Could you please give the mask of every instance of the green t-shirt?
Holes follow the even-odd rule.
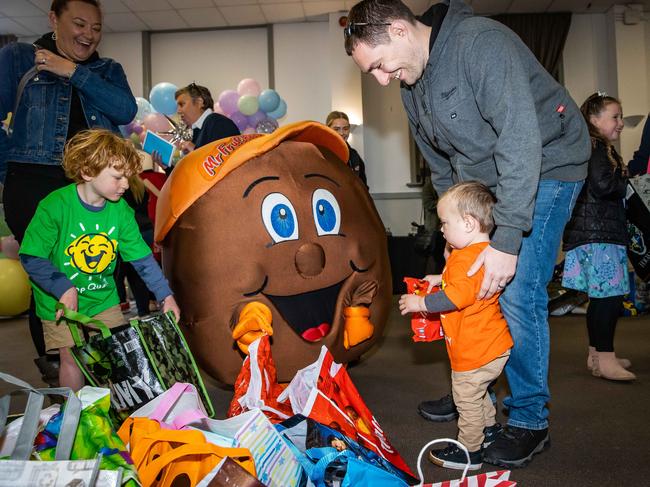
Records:
[[[122,199],[116,202],[106,201],[104,208],[96,212],[86,209],[81,202],[74,183],[49,194],[40,203],[27,229],[19,253],[48,259],[74,284],[78,292],[80,313],[93,316],[119,303],[113,276],[118,249],[123,261],[133,261],[147,256],[152,251],[143,240],[135,219],[133,209]],[[33,283],[37,315],[43,319],[54,320],[57,299]]]

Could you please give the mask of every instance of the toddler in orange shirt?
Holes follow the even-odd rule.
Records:
[[[494,226],[492,212],[496,199],[487,186],[475,181],[469,181],[454,185],[440,198],[437,208],[444,236],[451,251],[442,274],[424,276],[431,286],[442,285],[442,291],[424,296],[407,294],[400,297],[399,307],[402,314],[417,312],[440,312],[447,350],[451,364],[452,394],[459,414],[458,425],[459,430],[458,439],[470,452],[470,469],[475,470],[482,467],[481,450],[491,438],[496,438],[500,428],[495,419],[496,411],[487,389],[488,385],[500,375],[508,359],[513,342],[506,322],[499,307],[499,293],[488,299],[477,299],[483,277],[484,268],[470,277],[466,274],[479,255],[489,243],[489,236]],[[446,468],[463,469],[467,462],[465,453],[456,446],[450,445],[444,449],[430,451],[429,458],[432,462]]]

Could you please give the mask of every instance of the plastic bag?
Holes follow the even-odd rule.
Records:
[[[412,338],[414,342],[428,342],[442,339],[444,336],[439,313],[433,313],[420,312],[412,314],[411,325],[414,334]],[[429,281],[406,277],[404,279],[408,294],[424,295],[431,294],[441,289],[435,285],[430,292],[426,292],[429,286]]]
[[[263,335],[248,346],[249,355],[245,359],[234,386],[235,392],[229,408],[227,416],[232,417],[240,414],[246,411],[258,408],[262,410],[272,422],[278,422],[286,419],[293,414],[289,404],[279,403],[277,398],[285,388],[277,382],[277,375],[275,365],[272,357],[269,336]]]
[[[294,413],[309,417],[330,428],[336,430],[387,460],[407,477],[415,479],[409,468],[397,451],[389,442],[375,417],[368,408],[353,383],[344,366],[334,362],[333,355],[323,346],[317,362],[298,372],[287,388],[278,398],[281,403],[289,399]]]

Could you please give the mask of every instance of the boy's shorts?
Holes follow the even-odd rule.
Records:
[[[46,350],[49,352],[61,348],[68,348],[75,345],[72,336],[65,320],[60,319],[57,326],[57,321],[47,320],[42,320]],[[104,323],[109,329],[127,323],[118,304],[99,313],[92,317]]]

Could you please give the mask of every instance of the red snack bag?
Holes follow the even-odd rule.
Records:
[[[255,408],[260,408],[271,422],[275,423],[283,421],[293,414],[289,404],[278,403],[278,397],[286,386],[277,382],[276,369],[272,355],[269,335],[264,335],[249,345],[249,354],[245,359],[234,386],[234,395],[227,414],[228,418],[235,416]]]
[[[414,342],[430,342],[444,338],[444,334],[441,325],[439,313],[433,313],[419,312],[412,314],[411,325],[414,334],[412,338]],[[429,285],[428,281],[415,278],[405,277],[404,279],[407,289],[407,293],[422,296],[436,292],[440,290],[439,286],[434,286],[429,293],[427,290]]]

